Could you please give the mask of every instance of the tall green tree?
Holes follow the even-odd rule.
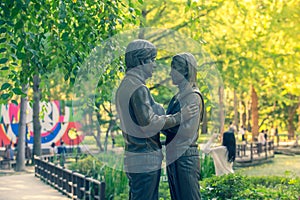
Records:
[[[294,59],[299,57],[298,49],[299,45],[297,32],[298,26],[295,30],[291,30],[299,20],[299,13],[294,10],[299,5],[299,1],[275,1],[267,0],[258,2],[248,1],[223,1],[221,6],[211,12],[202,19],[197,20],[194,24],[200,30],[202,26],[207,27],[206,31],[201,32],[197,37],[202,38],[215,60],[219,61],[219,69],[223,77],[225,85],[233,91],[236,90],[242,101],[250,101],[252,106],[251,121],[253,138],[257,136],[261,124],[266,120],[263,115],[271,115],[273,111],[268,108],[273,107],[273,102],[287,100],[278,95],[283,90],[287,90],[282,87],[281,75],[290,77],[291,72],[298,74],[296,67],[297,63]],[[193,8],[196,11],[198,7],[204,7],[207,2],[197,2]],[[297,81],[291,80],[290,85],[297,85]],[[264,100],[271,103],[263,105]],[[233,110],[228,110],[230,114]],[[262,97],[267,99],[260,99]]]
[[[120,1],[105,1],[99,2],[94,0],[80,1],[51,1],[47,0],[37,1],[8,1],[1,2],[1,25],[6,26],[1,29],[4,36],[1,41],[5,45],[10,47],[10,49],[2,49],[6,57],[1,58],[0,64],[9,64],[1,68],[10,71],[12,79],[12,84],[6,83],[2,83],[2,90],[8,91],[1,94],[2,99],[7,100],[11,99],[13,94],[26,96],[25,92],[19,88],[26,86],[33,87],[34,95],[33,99],[34,139],[33,151],[34,155],[41,155],[41,149],[39,117],[40,112],[39,107],[39,102],[41,97],[39,85],[41,80],[47,80],[50,74],[57,69],[63,73],[65,80],[69,80],[71,85],[74,83],[77,73],[83,61],[97,44],[116,33],[118,28],[123,27],[123,21],[127,21],[129,10],[128,6]],[[24,153],[24,140],[19,140],[18,148],[18,152],[23,155]],[[23,160],[17,159],[17,170],[24,170]],[[21,113],[26,110],[26,104],[21,104]],[[25,131],[19,133],[19,138],[25,138]],[[20,126],[20,130],[24,130]]]

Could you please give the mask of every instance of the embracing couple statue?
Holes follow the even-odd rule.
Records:
[[[116,104],[117,110],[120,120],[122,132],[125,142],[124,168],[129,180],[129,200],[159,200],[158,190],[161,172],[161,167],[163,158],[162,149],[162,145],[160,139],[160,133],[166,134],[166,159],[168,180],[171,196],[173,200],[196,200],[201,199],[199,183],[200,175],[200,168],[199,155],[197,144],[199,126],[203,118],[204,103],[203,98],[196,84],[197,70],[197,63],[195,57],[190,53],[179,53],[172,58],[170,75],[173,83],[180,91],[171,99],[166,112],[162,106],[155,101],[146,85],[146,80],[151,77],[154,69],[156,65],[155,61],[157,53],[157,49],[153,44],[146,40],[139,39],[131,42],[127,46],[125,55],[126,73],[116,93]]]

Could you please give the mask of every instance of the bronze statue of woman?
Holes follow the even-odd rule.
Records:
[[[197,146],[198,132],[200,123],[203,119],[204,102],[201,94],[196,84],[197,74],[197,63],[195,57],[189,53],[181,53],[176,55],[172,58],[170,75],[172,79],[173,84],[178,87],[179,91],[171,100],[166,113],[167,115],[176,113],[183,107],[187,105],[193,104],[197,105],[197,112],[198,114],[176,126],[163,131],[166,136],[166,151],[167,169],[168,181],[172,200],[179,200],[183,199],[188,200],[196,200],[201,199],[199,182],[200,178],[200,165],[199,154]]]

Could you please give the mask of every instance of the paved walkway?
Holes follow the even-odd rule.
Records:
[[[0,176],[0,200],[67,200],[69,199],[50,186],[41,181],[40,179],[35,177],[33,172],[27,172],[19,173],[12,173],[15,175]],[[6,173],[9,174],[11,173]]]

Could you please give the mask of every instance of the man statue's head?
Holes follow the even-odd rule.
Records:
[[[152,68],[155,66],[154,63],[157,54],[157,50],[155,46],[150,42],[146,40],[139,39],[133,41],[129,43],[126,49],[125,57],[126,71],[128,71],[141,65],[141,69],[146,73],[146,75],[150,77],[152,74]]]

